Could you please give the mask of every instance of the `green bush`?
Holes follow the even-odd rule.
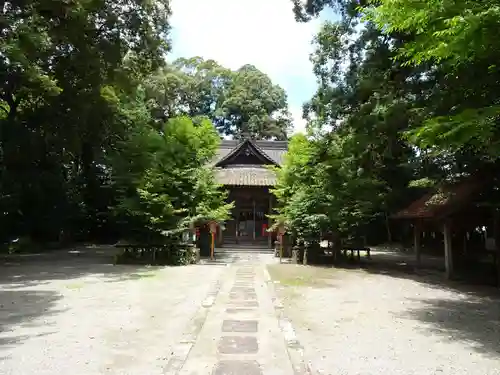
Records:
[[[130,264],[153,265],[185,265],[198,263],[198,251],[194,246],[186,244],[165,244],[163,245],[124,245],[123,251],[115,257],[115,264]]]

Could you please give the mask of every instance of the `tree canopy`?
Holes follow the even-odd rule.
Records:
[[[240,138],[247,134],[260,139],[286,139],[291,123],[285,91],[252,64],[233,71],[214,61],[196,57],[165,61],[169,49],[170,11],[168,0],[73,1],[60,3],[40,0],[2,2],[0,29],[0,207],[2,211],[0,237],[2,243],[20,235],[44,242],[69,237],[73,239],[100,239],[130,235],[140,238],[152,238],[181,230],[193,222],[227,217],[229,207],[207,164],[213,156],[221,136]],[[275,190],[280,202],[277,215],[298,237],[311,238],[328,229],[349,237],[364,232],[390,240],[393,235],[388,217],[428,188],[443,181],[488,170],[492,177],[499,173],[499,51],[494,36],[500,21],[497,0],[456,2],[413,0],[292,0],[297,21],[305,22],[319,15],[324,8],[333,8],[341,18],[336,22],[325,22],[315,38],[311,60],[319,86],[303,109],[308,123],[308,135],[291,137],[290,150]]]
[[[69,240],[115,240],[121,237],[153,238],[185,228],[192,222],[211,219],[224,219],[230,207],[224,202],[225,194],[215,182],[213,174],[204,164],[213,156],[220,138],[209,119],[199,117],[204,111],[188,113],[191,117],[179,117],[182,113],[169,113],[160,119],[153,113],[147,85],[165,65],[165,55],[169,50],[168,40],[170,8],[167,0],[139,1],[86,1],[56,2],[34,0],[21,2],[4,0],[1,10],[0,75],[0,208],[2,212],[0,238],[2,243],[22,235],[36,242],[59,242]],[[169,94],[164,99],[164,106],[174,106],[177,98]]]
[[[252,65],[246,65],[235,71],[223,67],[213,60],[205,60],[199,57],[178,59],[164,67],[156,74],[150,77],[145,84],[152,112],[161,118],[169,117],[173,115],[206,116],[212,121],[221,135],[240,138],[245,134],[261,139],[274,139],[285,140],[291,125],[291,119],[288,109],[286,93],[281,87],[272,83],[269,77]]]
[[[385,226],[386,239],[393,239],[388,216],[406,205],[424,189],[448,179],[473,174],[485,169],[498,171],[498,100],[496,95],[498,82],[498,49],[494,42],[494,33],[499,23],[498,1],[469,1],[465,2],[394,0],[361,1],[345,0],[309,0],[305,2],[292,0],[297,21],[306,22],[317,16],[326,8],[333,8],[341,16],[337,22],[325,22],[314,40],[315,50],[311,57],[319,85],[316,93],[303,108],[308,121],[309,137],[291,140],[292,150],[300,144],[310,159],[288,158],[279,176],[277,191],[281,205],[279,213],[297,235],[302,236],[305,227],[312,226],[309,235],[319,236],[322,229],[313,218],[322,212],[322,225],[348,237],[358,235],[361,230],[374,236]]]

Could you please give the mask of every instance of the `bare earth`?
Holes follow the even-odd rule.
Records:
[[[174,346],[210,289],[225,267],[221,265],[155,268],[109,265],[110,259],[108,255],[84,253],[80,256],[68,254],[60,256],[56,262],[49,257],[32,260],[23,258],[0,266],[0,374],[5,375],[107,374],[146,375],[162,374]]]
[[[289,264],[275,264],[268,267],[279,297],[305,351],[305,355],[315,373],[323,374],[370,375],[376,374],[427,375],[431,374],[454,375],[500,375],[500,300],[495,289],[467,287],[454,284],[445,284],[429,276],[417,276],[389,271],[381,272],[297,266]]]
[[[211,375],[213,364],[217,364],[217,374],[228,374],[232,365],[242,375],[244,366],[253,366],[255,374],[276,375],[275,361],[281,364],[283,373],[291,373],[291,368],[286,369],[287,358],[297,345],[283,320],[290,320],[314,374],[383,375],[500,375],[500,298],[497,290],[446,283],[436,276],[421,276],[375,267],[366,270],[311,267],[280,264],[270,255],[255,256],[232,254],[214,263],[194,266],[161,268],[111,265],[112,249],[86,249],[79,253],[68,252],[0,259],[0,375],[53,375],[66,374],[89,375],[151,375],[168,373],[170,366],[182,366],[182,373]],[[274,286],[268,290],[264,271],[266,264]],[[240,354],[224,354],[219,352],[238,349]],[[191,352],[182,352],[188,343],[193,343]],[[244,290],[246,300],[235,299]],[[272,298],[275,289],[281,302]],[[206,320],[200,316],[200,308],[205,312]],[[244,341],[234,347],[235,338]],[[255,327],[244,324],[249,318]],[[225,361],[225,355],[237,360]],[[275,316],[272,305],[280,312]]]

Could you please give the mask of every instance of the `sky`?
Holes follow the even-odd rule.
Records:
[[[170,58],[201,56],[206,59],[213,59],[223,66],[234,70],[246,64],[252,64],[269,76],[274,83],[279,85],[287,92],[290,111],[293,117],[294,133],[304,131],[306,122],[302,119],[302,104],[314,94],[316,87],[316,81],[309,58],[313,48],[311,42],[320,26],[320,20],[314,20],[304,24],[295,21],[290,0],[173,0],[171,4],[173,15],[171,19],[172,30],[171,34],[173,46]]]

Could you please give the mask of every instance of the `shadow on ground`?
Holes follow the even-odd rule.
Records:
[[[351,259],[345,259],[334,266],[330,264],[324,265],[315,265],[318,267],[334,267],[342,269],[356,269],[371,274],[383,275],[396,278],[407,279],[426,284],[427,286],[480,296],[500,295],[498,289],[494,287],[496,280],[491,278],[485,277],[492,273],[479,269],[474,273],[466,274],[462,272],[459,277],[454,278],[454,280],[447,280],[445,277],[444,259],[442,257],[422,255],[421,265],[417,267],[414,255],[410,253],[404,253],[393,251],[374,251],[370,258],[362,256],[360,262],[357,258]]]
[[[50,325],[43,323],[43,327],[49,331],[33,335],[16,333],[19,326],[24,328],[41,324],[37,319],[43,316],[48,316],[57,314],[64,311],[56,308],[57,302],[63,297],[55,291],[37,290],[0,290],[0,354],[1,352],[0,360],[8,358],[2,353],[9,348],[18,346],[20,342],[34,337],[47,336],[52,334]]]
[[[412,264],[402,261],[387,261],[386,257],[374,260],[364,260],[360,262],[348,262],[335,266],[335,268],[360,271],[369,275],[379,275],[408,280],[423,284],[427,287],[447,291],[453,293],[449,299],[438,298],[434,299],[428,299],[408,298],[408,300],[417,304],[418,308],[411,308],[397,316],[401,318],[417,320],[426,324],[426,334],[436,335],[451,341],[458,340],[468,342],[476,351],[499,358],[500,354],[500,294],[498,288],[483,285],[473,284],[468,280],[454,281],[446,280],[441,267],[417,268]],[[316,267],[334,267],[332,266],[323,266],[319,265]]]
[[[0,285],[12,289],[39,285],[56,280],[67,280],[87,276],[100,276],[105,281],[122,281],[141,277],[156,267],[152,267],[136,265],[114,265],[114,258],[118,250],[110,245],[101,247],[83,247],[37,254],[32,254],[5,256],[0,259]]]
[[[400,315],[401,318],[412,319],[426,323],[428,327],[426,331],[433,335],[437,335],[451,341],[459,340],[469,342],[476,351],[490,355],[498,358],[500,355],[500,299],[496,298],[479,297],[475,298],[469,296],[465,299],[458,300],[456,299],[412,299],[425,307],[415,309],[411,309]]]
[[[126,265],[114,266],[114,257],[117,251],[114,247],[108,246],[102,247],[82,247],[36,254],[19,254],[0,257],[0,360],[7,355],[3,352],[34,336],[23,333],[23,329],[36,325],[43,327],[44,333],[39,333],[35,336],[44,336],[52,334],[50,325],[39,318],[48,317],[59,314],[65,311],[59,302],[63,297],[56,286],[50,284],[55,281],[68,280],[89,276],[97,276],[101,282],[117,282],[151,276],[151,271],[158,267]],[[69,284],[67,288],[71,289],[73,285]],[[78,287],[78,280],[73,287]]]

